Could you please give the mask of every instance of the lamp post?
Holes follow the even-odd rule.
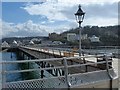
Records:
[[[84,18],[85,12],[82,11],[81,6],[80,4],[78,10],[75,14],[76,20],[79,25],[79,56],[81,56],[81,31],[82,27],[81,29],[81,23],[82,23]]]

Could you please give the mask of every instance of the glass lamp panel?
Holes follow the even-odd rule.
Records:
[[[79,15],[78,17],[78,21],[82,21],[82,15]]]

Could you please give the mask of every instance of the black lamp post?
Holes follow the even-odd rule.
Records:
[[[76,20],[79,25],[79,56],[81,56],[81,23],[82,23],[84,18],[85,12],[82,11],[81,6],[80,4],[78,10],[75,14]]]

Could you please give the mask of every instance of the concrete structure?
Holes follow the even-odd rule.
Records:
[[[70,41],[75,41],[76,39],[76,34],[74,33],[68,33],[67,36],[67,40]]]

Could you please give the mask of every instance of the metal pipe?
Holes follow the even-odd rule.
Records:
[[[0,62],[0,64],[8,64],[21,63],[31,62],[35,62],[46,61],[44,62],[50,61],[54,61],[63,60],[63,58],[52,58],[48,59],[37,59],[31,60],[27,60],[13,61],[8,61]],[[98,56],[95,55],[93,56],[88,56],[74,57],[66,57],[67,60],[72,59],[76,59],[85,58],[96,57],[100,57],[104,55],[96,55]]]
[[[38,71],[44,70],[57,69],[61,69],[65,67],[66,66],[59,66],[57,67],[52,67],[44,68],[38,69],[40,68],[36,69],[32,69],[20,70],[6,71],[0,73],[14,73],[25,72]],[[103,62],[91,63],[82,64],[74,65],[73,65],[68,66],[67,64],[67,68],[77,67],[89,65],[99,64],[106,63],[106,61],[101,61]],[[111,62],[110,60],[109,62]],[[65,62],[64,61],[64,63],[65,63]]]
[[[79,56],[81,56],[81,21],[79,24]]]

